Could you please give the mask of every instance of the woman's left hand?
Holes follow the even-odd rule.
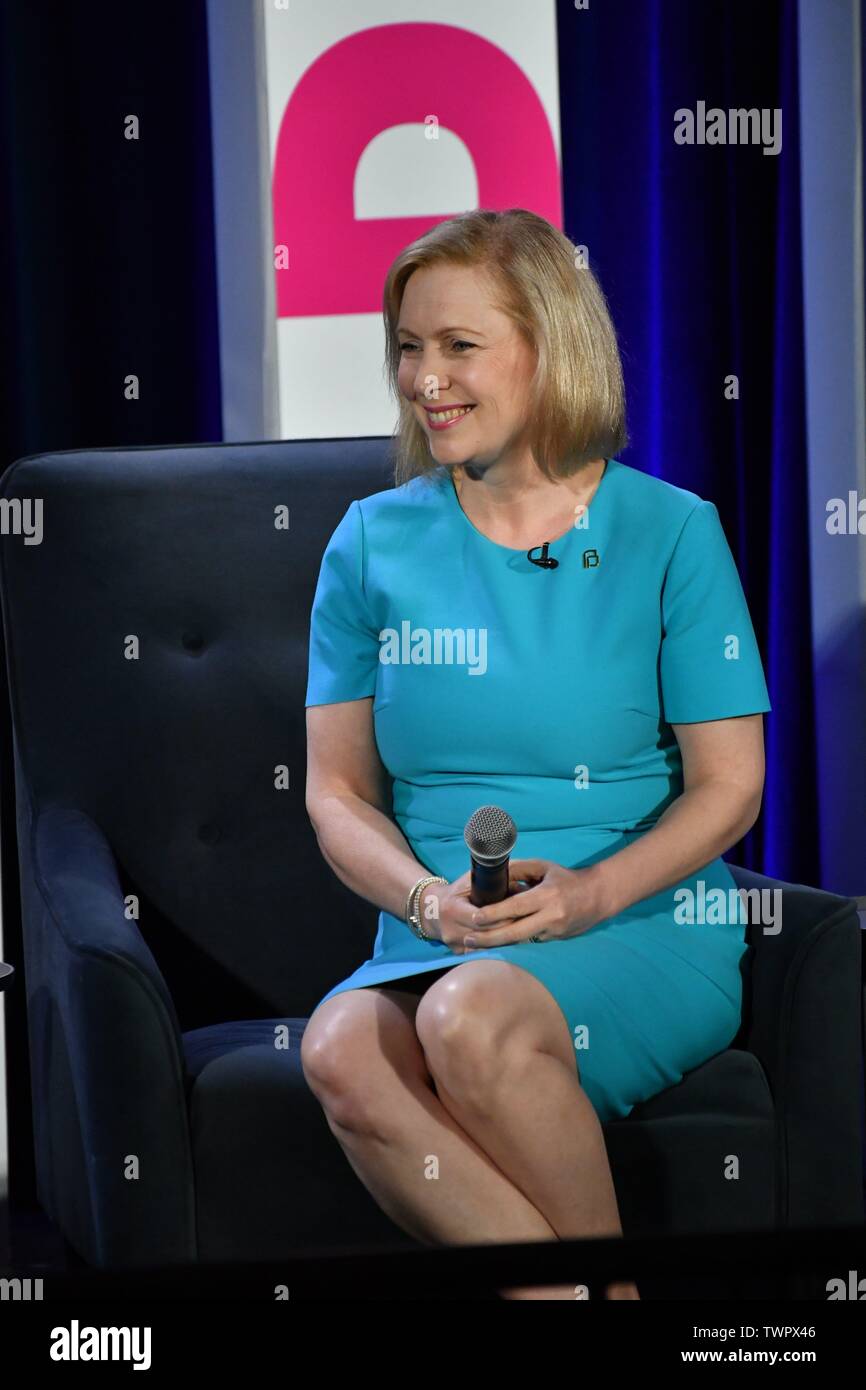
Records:
[[[534,936],[544,941],[570,938],[588,930],[607,915],[596,866],[573,870],[544,859],[515,859],[509,863],[509,896],[499,902],[478,908],[471,934],[463,938],[467,950],[495,947],[527,941]],[[503,919],[515,919],[506,926],[496,925]]]

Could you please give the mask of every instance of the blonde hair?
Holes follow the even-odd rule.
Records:
[[[529,442],[536,464],[549,479],[566,477],[594,458],[616,456],[627,443],[622,367],[614,328],[602,288],[590,268],[578,268],[576,246],[550,222],[529,210],[514,208],[503,211],[473,210],[445,220],[406,247],[389,267],[383,297],[388,383],[400,409],[394,440],[395,487],[440,468],[431,453],[423,427],[399,390],[397,379],[401,356],[397,325],[406,283],[415,271],[437,265],[476,266],[489,277],[495,292],[495,306],[510,317],[537,356],[530,388]]]

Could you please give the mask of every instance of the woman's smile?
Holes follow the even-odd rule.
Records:
[[[457,424],[466,417],[476,407],[472,405],[459,407],[445,407],[433,410],[427,407],[424,408],[428,423],[431,429],[438,430],[447,429]]]

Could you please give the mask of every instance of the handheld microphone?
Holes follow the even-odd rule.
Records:
[[[542,554],[540,558],[533,558],[533,551],[539,549],[539,546],[532,547],[527,553],[528,560],[533,564],[539,567],[547,569],[554,569],[558,567],[559,562],[556,558],[548,556],[548,550],[550,542],[544,542],[541,546]]]
[[[465,827],[464,836],[471,857],[471,879],[470,902],[479,907],[505,899],[508,895],[509,881],[509,858],[517,837],[517,828],[511,817],[498,806],[487,805],[479,808],[470,818]]]

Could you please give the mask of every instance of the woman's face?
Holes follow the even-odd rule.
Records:
[[[532,458],[525,440],[529,405],[528,389],[535,363],[534,354],[510,318],[490,304],[491,287],[478,268],[439,266],[415,271],[406,283],[397,329],[401,350],[398,384],[401,394],[411,403],[429,441],[434,460],[446,466],[473,464],[483,470],[501,459],[521,462]],[[448,407],[472,407],[449,424]]]

